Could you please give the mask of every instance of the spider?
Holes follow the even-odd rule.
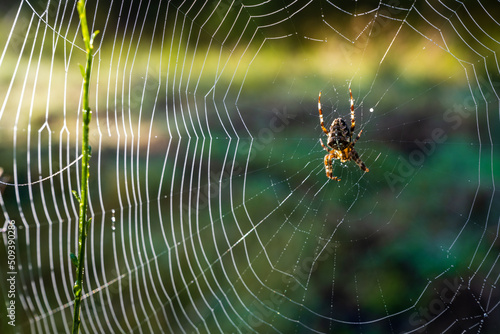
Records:
[[[369,170],[361,159],[354,147],[362,132],[362,129],[353,141],[352,138],[355,127],[355,121],[354,106],[351,89],[349,89],[350,97],[351,121],[351,129],[348,128],[345,120],[341,118],[336,118],[332,123],[329,131],[325,128],[323,118],[320,99],[321,99],[321,92],[319,93],[318,102],[318,108],[321,128],[327,136],[327,146],[324,145],[321,139],[320,140],[321,145],[328,153],[324,158],[325,169],[327,177],[333,180],[340,181],[340,178],[333,176],[333,170],[332,165],[333,159],[340,159],[341,162],[352,160],[365,172],[369,172]]]

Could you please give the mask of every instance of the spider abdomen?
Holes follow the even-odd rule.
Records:
[[[341,151],[345,149],[350,145],[351,139],[351,135],[346,123],[342,118],[338,118],[333,121],[330,130],[328,137],[328,146],[334,149]]]

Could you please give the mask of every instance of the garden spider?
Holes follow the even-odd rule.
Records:
[[[350,131],[346,123],[342,118],[336,118],[332,123],[329,131],[325,128],[323,118],[320,99],[321,99],[321,92],[319,93],[318,102],[318,108],[320,120],[320,124],[323,131],[327,136],[327,143],[328,147],[324,145],[321,139],[320,140],[321,145],[328,153],[324,158],[325,169],[327,177],[333,180],[340,181],[340,179],[333,175],[332,163],[333,159],[340,159],[341,162],[352,160],[365,172],[369,172],[369,170],[360,158],[358,153],[354,148],[355,144],[360,137],[362,129],[353,141],[352,137],[354,133],[355,125],[355,121],[354,106],[351,89],[349,89],[350,97],[351,121],[351,126]]]

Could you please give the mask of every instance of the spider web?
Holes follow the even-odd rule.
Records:
[[[498,236],[499,93],[500,87],[498,3],[483,1],[292,1],[175,1],[87,2],[90,30],[99,30],[91,82],[91,127],[90,213],[92,217],[85,268],[82,332],[194,332],[415,333],[489,333],[499,331],[497,282],[500,274]],[[68,254],[77,250],[78,208],[71,191],[79,188],[82,80],[77,65],[85,61],[74,2],[31,0],[3,6],[0,64],[0,209],[4,218],[1,253],[1,295],[7,308],[15,300],[15,326],[10,325],[9,311],[1,313],[1,332],[68,333],[72,325],[74,269]],[[350,119],[349,87],[353,93],[357,132],[364,131],[355,148],[371,171],[364,174],[352,161],[332,163],[339,182],[326,179],[317,101],[320,90],[326,126],[338,117]],[[12,227],[16,230],[15,268],[8,265]]]

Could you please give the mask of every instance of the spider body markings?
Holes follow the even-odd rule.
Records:
[[[354,134],[355,124],[354,104],[351,89],[349,89],[350,97],[351,121],[351,127],[349,128],[345,120],[341,118],[336,118],[332,123],[329,131],[325,128],[324,123],[321,106],[321,92],[319,93],[318,102],[318,108],[321,128],[327,136],[327,146],[324,145],[320,138],[320,142],[323,148],[328,152],[324,158],[325,169],[327,177],[333,180],[340,181],[339,177],[333,176],[333,169],[332,164],[334,159],[339,159],[342,163],[351,160],[358,165],[360,169],[366,172],[370,171],[360,158],[354,146],[361,135],[362,129],[357,135],[354,140],[352,138]]]

